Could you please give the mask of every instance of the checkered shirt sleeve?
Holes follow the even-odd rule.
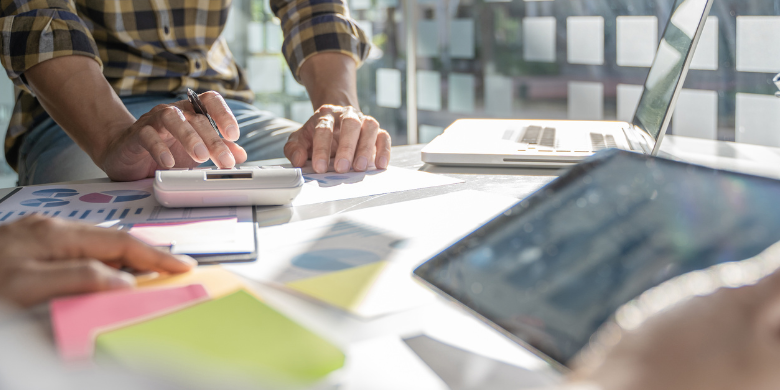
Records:
[[[299,73],[301,65],[309,58],[317,53],[328,52],[337,52],[350,56],[360,65],[367,58],[370,48],[370,43],[366,35],[351,18],[345,0],[271,0],[272,11],[280,18],[284,34],[283,53],[293,74],[300,82]]]

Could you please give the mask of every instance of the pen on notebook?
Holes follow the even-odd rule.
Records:
[[[187,95],[189,100],[193,106],[194,109],[197,114],[201,114],[207,117],[213,129],[219,134],[220,133],[216,124],[212,118],[208,113],[205,107],[200,100],[197,94],[191,89],[187,87]]]

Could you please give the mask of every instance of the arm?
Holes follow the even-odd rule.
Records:
[[[9,76],[17,86],[34,94],[47,112],[81,148],[87,152],[96,164],[114,180],[134,180],[150,176],[158,168],[169,168],[173,166],[193,166],[212,157],[220,167],[230,167],[246,156],[242,149],[229,141],[222,141],[201,116],[197,116],[186,102],[156,108],[138,120],[129,113],[102,74],[102,63],[93,37],[68,0],[2,0],[0,14],[3,24],[0,42],[1,61]],[[233,140],[238,139],[238,128],[235,119],[216,93],[206,93],[202,98],[226,138]]]
[[[346,172],[350,170],[364,171],[374,164],[381,169],[386,168],[389,162],[391,141],[388,133],[380,129],[377,120],[360,112],[356,86],[356,69],[367,56],[370,45],[366,36],[350,18],[345,3],[341,0],[332,0],[320,2],[315,5],[303,0],[272,0],[272,9],[281,18],[285,39],[283,50],[291,70],[307,89],[316,112],[300,130],[292,134],[284,148],[285,154],[294,166],[303,166],[310,157],[316,172],[327,172],[331,156],[336,172]]]
[[[56,296],[132,287],[136,284],[133,276],[116,268],[128,266],[140,271],[151,271],[175,273],[186,272],[196,264],[194,260],[185,256],[172,256],[148,246],[135,239],[128,233],[34,215],[0,227],[0,297],[22,306],[28,306],[43,302]]]
[[[126,108],[102,74],[98,63],[88,57],[71,55],[42,62],[28,69],[24,74],[30,88],[46,111],[81,148],[87,152],[96,164],[114,180],[134,180],[152,176],[157,169],[178,166],[191,167],[212,158],[219,167],[230,167],[246,159],[246,153],[237,145],[227,140],[221,140],[204,117],[196,115],[188,101],[157,107],[137,120]],[[236,140],[240,134],[235,119],[222,102],[221,97],[214,93],[206,93],[201,96],[209,111],[215,113],[214,118],[227,139]]]

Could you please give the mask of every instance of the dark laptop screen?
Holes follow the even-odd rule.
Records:
[[[418,268],[416,275],[543,353],[565,365],[588,342],[590,337],[618,308],[648,289],[679,275],[725,262],[743,260],[754,256],[780,239],[780,181],[714,170],[633,153],[611,150],[596,155]]]
[[[708,2],[713,0],[676,0],[673,6],[671,16],[659,45],[654,62],[648,74],[643,93],[634,119],[633,124],[648,133],[657,141],[664,125],[668,123],[674,108],[672,104],[676,93],[681,86],[681,81],[684,81],[686,61],[690,63],[693,53],[691,53],[696,35],[708,13]]]

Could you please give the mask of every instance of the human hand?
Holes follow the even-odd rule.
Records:
[[[780,385],[780,328],[780,270],[753,285],[732,289],[721,289],[710,295],[696,297],[650,318],[635,331],[617,333],[610,337],[619,341],[612,347],[577,364],[571,378],[573,385],[582,384],[582,388],[598,390],[616,390],[620,389],[647,390],[777,389]]]
[[[188,257],[175,257],[148,246],[123,232],[34,215],[0,227],[0,297],[22,306],[30,306],[60,295],[83,293],[131,287],[135,285],[133,276],[116,268],[127,266],[139,271],[150,271],[178,273],[190,270],[196,263]]]
[[[290,135],[284,149],[285,155],[295,167],[301,167],[311,158],[313,169],[318,173],[327,172],[331,157],[334,157],[334,167],[336,172],[343,173],[352,169],[363,172],[373,165],[380,169],[387,169],[391,152],[391,139],[387,132],[379,128],[379,123],[372,117],[364,115],[352,106],[323,105],[314,114],[299,130]]]
[[[232,141],[238,140],[240,133],[236,119],[220,94],[212,90],[199,95],[201,101],[216,123],[224,138],[220,137],[214,130],[205,116],[196,113],[188,99],[169,104],[158,105],[128,126],[122,126],[122,130],[111,141],[96,161],[111,179],[122,181],[136,180],[153,176],[156,170],[177,167],[192,168],[210,159],[220,168],[233,168],[235,164],[246,161],[247,155],[244,149]]]

